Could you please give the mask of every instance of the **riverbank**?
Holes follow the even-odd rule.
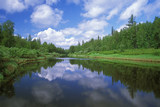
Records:
[[[18,66],[28,63],[35,62],[48,59],[48,58],[59,57],[63,55],[56,53],[43,53],[37,50],[34,50],[22,48],[9,48],[1,46],[0,47],[0,81],[4,80],[5,77],[15,74],[16,70],[18,67]]]
[[[102,60],[115,63],[127,64],[134,65],[146,66],[147,68],[147,66],[152,67],[160,67],[160,49],[133,49],[131,50],[125,50],[121,51],[121,50],[103,51],[99,51],[95,52],[97,51],[86,53],[77,53],[69,54],[69,57],[74,57],[89,58],[93,59]]]

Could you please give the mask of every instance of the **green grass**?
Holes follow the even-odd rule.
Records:
[[[133,61],[127,60],[117,60],[103,59],[97,59],[95,60],[107,62],[114,63],[127,66],[134,66],[138,67],[136,66],[140,67],[144,67],[147,68],[145,67],[153,68],[151,67],[156,68],[160,68],[160,63],[156,63],[144,62]]]
[[[135,58],[140,59],[147,59],[160,60],[160,56],[156,56],[151,54],[147,54],[133,55],[129,55],[115,54],[110,54],[106,55],[102,54],[91,54],[88,56],[91,56],[96,57],[96,56],[110,58],[133,58],[137,59]]]
[[[131,49],[127,50],[120,51],[120,50],[103,51],[101,51],[95,52],[97,51],[95,51],[84,54],[80,54],[76,53],[72,54],[69,54],[70,57],[74,57],[89,58],[93,58],[99,60],[104,60],[109,62],[125,64],[130,64],[144,66],[149,66],[149,67],[153,66],[160,67],[160,63],[156,63],[159,61],[160,61],[160,49]]]
[[[85,55],[91,56],[95,57],[93,56],[105,57],[110,58],[108,57],[115,58],[134,58],[147,59],[160,60],[160,49],[131,49],[127,50],[124,50],[122,53],[120,50],[116,50],[106,51],[91,52]]]
[[[129,55],[138,55],[147,54],[151,54],[156,56],[160,56],[160,49],[154,49],[150,48],[152,49],[129,49],[121,51],[122,50],[115,50],[105,51],[101,51],[95,52],[97,51],[90,52],[87,54],[95,54],[95,53],[107,55],[110,54],[114,54]]]

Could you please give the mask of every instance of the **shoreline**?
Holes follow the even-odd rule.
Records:
[[[80,55],[70,54],[69,57],[80,58],[86,58],[98,60],[103,61],[115,63],[122,64],[126,65],[125,64],[127,65],[125,66],[130,65],[142,66],[149,67],[160,67],[160,57],[159,59],[151,58],[142,58],[132,57],[132,55],[122,55],[126,57],[124,57],[120,56],[122,57],[112,57],[105,55],[107,56],[96,55],[92,56],[94,55]],[[130,57],[127,57],[128,56]]]
[[[0,76],[0,81],[5,81],[5,79],[4,78],[9,76],[14,75],[18,67],[24,65],[28,63],[38,62],[43,61],[47,59],[52,58],[51,56],[43,56],[45,57],[30,58],[20,58],[6,59],[2,59],[1,67],[2,65],[3,67],[3,69],[1,69]]]

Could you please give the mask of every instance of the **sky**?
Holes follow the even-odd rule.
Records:
[[[153,22],[155,16],[160,17],[160,0],[0,0],[0,24],[7,20],[11,20],[15,25],[15,35],[19,34],[26,39],[30,33],[33,39],[40,38],[41,42],[54,43],[57,47],[68,48],[72,45],[76,45],[83,40],[88,42],[92,38],[96,39],[98,36],[103,37],[111,33],[111,29],[113,25],[115,30],[119,31],[127,24],[129,16],[130,17],[132,13],[136,18],[136,23],[143,23],[147,21]]]

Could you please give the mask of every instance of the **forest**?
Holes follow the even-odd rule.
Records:
[[[125,25],[128,26],[124,28],[119,32],[117,31],[112,27],[110,35],[106,35],[105,37],[101,38],[98,36],[97,40],[92,38],[91,40],[84,43],[84,41],[82,41],[82,44],[78,43],[78,45],[69,47],[69,52],[72,53],[86,53],[94,51],[106,51],[115,50],[119,50],[122,52],[126,49],[147,49],[151,48],[156,49],[160,48],[160,18],[156,16],[153,22],[148,22],[148,21],[144,23],[136,23],[134,15],[130,15],[132,16],[128,19],[128,24]]]
[[[41,53],[54,53],[52,52],[63,54],[65,53],[65,50],[59,47],[57,47],[53,44],[51,43],[47,44],[47,42],[44,42],[42,45],[39,37],[39,39],[33,39],[30,34],[26,39],[22,38],[22,36],[18,34],[15,37],[14,32],[14,23],[12,21],[8,20],[7,21],[1,24],[0,25],[0,48],[6,47],[11,48],[11,49],[17,51],[15,50],[19,49],[23,50],[21,49],[35,50]],[[4,51],[0,51],[1,55],[3,52]]]

